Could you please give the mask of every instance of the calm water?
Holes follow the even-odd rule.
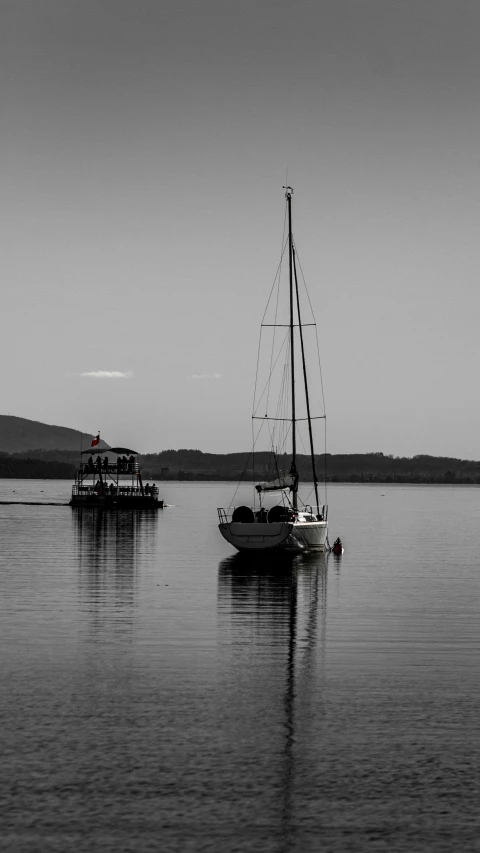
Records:
[[[472,487],[335,486],[329,490],[331,541],[340,533],[347,549],[342,558],[297,558],[291,563],[253,562],[235,557],[216,529],[216,506],[230,504],[232,485],[163,483],[161,493],[172,506],[155,514],[76,512],[67,507],[0,506],[1,772],[0,795],[2,848],[23,851],[179,851],[253,851],[279,853],[314,851],[480,851],[479,715],[480,711],[480,489]],[[69,483],[0,480],[0,499],[68,500]]]

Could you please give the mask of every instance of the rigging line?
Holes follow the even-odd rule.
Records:
[[[272,421],[284,421],[291,422],[292,418],[285,418],[265,416],[259,415],[261,416],[255,416],[255,415],[251,417],[253,420]],[[326,415],[320,416],[311,416],[310,420],[315,420],[319,419],[322,420],[326,420]],[[306,421],[310,418],[306,417],[304,418],[296,418],[296,422]]]
[[[326,419],[326,410],[324,390],[323,375],[321,363],[319,343],[318,336],[318,332],[316,329],[316,340],[318,361],[319,367],[320,381],[322,398],[322,402],[324,414],[324,418]]]
[[[286,379],[283,398],[282,407],[278,414],[286,416],[291,413],[291,366],[290,347],[291,343],[289,339],[288,347],[289,349],[286,365]],[[286,445],[291,443],[291,430],[292,426],[291,422],[286,422],[281,425],[280,433],[283,438],[283,450],[285,455],[289,452]]]
[[[277,440],[277,435],[281,430],[276,423],[270,424],[270,418],[264,418],[267,422],[268,430],[270,437],[270,443],[269,448],[272,453],[276,452],[275,451],[275,447]],[[285,365],[282,374],[282,383],[280,386],[280,393],[279,400],[277,404],[277,412],[281,398],[282,390],[281,392],[282,387],[285,377]]]
[[[282,380],[276,414],[280,415],[288,413],[289,403],[289,399],[288,395],[290,383],[289,356],[287,352],[285,365],[282,374]],[[291,427],[291,418],[286,419],[276,422],[272,430],[272,435],[276,440],[278,453],[278,446],[280,446],[282,452],[285,452],[285,446]],[[286,424],[290,425],[287,428]]]
[[[283,255],[285,251],[285,233],[287,217],[287,213],[285,209],[282,242],[283,249],[281,252],[280,260],[277,269],[272,285],[269,297],[262,318],[261,328],[265,318],[273,291],[277,280],[279,286],[279,279],[281,272],[281,268],[283,260]],[[255,410],[256,391],[257,385],[259,364],[262,332],[260,327],[260,332],[257,355],[257,360],[255,381],[253,405],[253,410]],[[278,295],[277,297],[277,303],[278,301]]]
[[[254,448],[256,448],[258,442],[264,425],[264,423],[262,422],[256,434],[254,434],[253,440],[254,444]]]
[[[282,352],[283,348],[288,340],[289,334],[287,331],[284,341],[278,353],[271,371],[265,384],[262,393],[254,410],[253,414],[255,415],[265,394],[273,372],[279,359]]]
[[[308,290],[304,273],[302,267],[301,263],[300,256],[296,243],[294,243],[294,247],[299,268],[301,273],[301,277],[307,297],[310,309],[310,312],[312,320],[312,325],[316,325],[315,319],[315,315]]]
[[[305,456],[309,455],[307,453],[301,432],[299,430],[299,434],[300,442],[301,443],[304,454]]]
[[[273,450],[275,438],[275,426],[271,427],[269,422],[267,422],[267,423],[269,434],[270,441],[269,442],[270,448]]]
[[[282,375],[282,382],[280,388],[280,393],[275,414],[279,419],[281,415],[285,415],[288,413],[289,403],[290,373],[290,341],[288,341],[287,346],[286,358]],[[281,443],[284,433],[284,427],[281,421],[280,421],[278,426],[274,427],[278,436],[278,442]]]
[[[277,455],[283,455],[287,454],[285,449],[288,442],[291,427],[291,423],[290,426],[286,431],[283,439],[283,443],[280,446],[280,451]]]
[[[281,271],[281,267],[283,260],[283,255],[285,251],[285,244],[281,255],[279,272],[277,278],[277,292],[274,319],[274,331],[272,341],[270,360],[270,372],[272,367],[272,363],[276,338],[276,322],[278,314],[278,308],[280,291]],[[270,384],[269,382],[266,405],[266,410],[268,413],[268,407],[270,392]],[[286,212],[285,210],[284,223],[284,231],[282,239],[283,244],[285,239],[286,215]],[[271,371],[270,376],[271,378]]]
[[[259,342],[258,340],[257,359],[254,388],[253,401],[252,409],[254,413],[256,410],[255,406],[256,398],[257,387],[260,355],[261,341],[262,333],[260,330]]]
[[[263,398],[267,390],[270,381],[274,371],[283,349],[288,341],[288,333],[286,333],[284,340],[279,350],[276,358],[272,368],[266,380],[261,394],[254,410],[254,414],[257,412]]]
[[[290,400],[291,378],[291,358],[290,353],[291,341],[289,336],[285,358],[282,391],[276,413],[278,417],[284,416],[285,420],[278,423],[277,429],[279,438],[278,442],[284,454],[287,454],[286,446],[291,436],[291,430],[292,426],[291,419],[286,417],[290,412],[291,398]],[[283,462],[288,466],[288,458]]]
[[[263,324],[262,322],[261,326],[264,328],[275,327],[281,327],[290,328],[290,324]],[[303,327],[311,326],[315,326],[318,324],[314,323],[304,323],[300,325]],[[293,324],[294,328],[300,327],[299,326],[299,324]]]
[[[277,479],[280,479],[280,473],[278,467],[277,456],[274,452],[274,460],[277,477]]]
[[[280,274],[283,260],[283,255],[284,255],[287,243],[285,243],[282,250],[280,259],[273,282],[268,299],[264,312],[261,323],[263,324],[263,322],[267,313],[268,309],[275,286],[275,285]],[[285,232],[285,224],[284,226],[284,234]]]
[[[271,379],[270,375],[265,385],[261,395],[258,401],[257,407],[252,415],[253,418],[258,419],[265,418],[263,419],[268,419],[268,414],[262,415],[258,415],[257,413],[260,407],[263,398],[266,392],[268,384]],[[281,349],[275,363],[273,367],[273,371],[275,369],[276,365],[281,353]],[[283,344],[282,347],[283,349]]]
[[[253,440],[254,444],[253,446],[253,450],[255,450],[256,445],[258,442],[260,435],[261,432],[263,428],[265,421],[263,418],[262,421],[260,428],[258,430],[257,434],[253,436]],[[253,422],[253,417],[252,419],[252,424]]]
[[[318,363],[319,367],[320,383],[325,424],[324,433],[324,489],[326,512],[328,512],[328,498],[327,475],[327,421],[325,400],[323,374],[320,353],[318,327],[316,324],[315,329],[316,344]],[[312,315],[315,320],[311,301],[301,263],[301,260],[297,251],[297,257],[306,294]]]
[[[276,279],[277,283],[277,292],[274,317],[275,325],[277,320],[280,290],[281,273],[284,253],[287,245],[285,237],[287,218],[287,205],[285,205],[284,214],[284,218],[281,248],[281,252],[279,265],[277,269]],[[270,359],[270,379],[271,377],[272,363],[276,338],[276,327],[272,339],[272,343]],[[268,406],[270,394],[270,384],[269,382],[266,404],[266,412],[268,412]],[[266,311],[262,319],[262,325],[266,315]]]
[[[325,419],[324,444],[324,487],[325,501],[326,511],[328,514],[328,508],[327,485],[327,423]]]
[[[293,252],[292,219],[292,196],[293,190],[288,186],[285,193],[288,209],[288,228],[289,250],[289,303],[290,339],[291,343],[290,356],[291,401],[292,421],[292,463],[291,468],[292,474],[296,475],[296,434],[295,421],[296,415],[295,402],[295,364],[294,341],[294,327],[293,329],[294,317],[293,282]],[[295,511],[297,507],[297,500],[298,480],[296,479],[293,487],[292,498]]]
[[[286,380],[288,380],[289,372],[289,341],[286,348],[286,361],[283,367],[282,375],[279,392],[279,397],[277,402],[277,406],[275,414],[280,415],[285,404],[285,400],[287,384]]]
[[[252,452],[250,452],[247,457],[244,467],[233,496],[232,501],[232,506],[233,506],[235,498],[241,483],[249,462],[252,455]]]
[[[303,332],[301,325],[300,325],[299,333],[300,337],[303,373],[306,404],[308,425],[312,472],[314,485],[317,508],[317,516],[320,512],[319,505],[317,479],[315,463],[313,436],[311,423],[310,406],[304,345]],[[296,263],[296,256],[295,249],[293,249],[293,266],[295,286],[297,308],[299,324],[301,324],[300,303],[298,283]]]
[[[252,486],[253,490],[254,510],[256,509],[256,490],[253,488],[255,480],[255,432],[253,418],[251,422],[252,438]],[[257,373],[258,371],[258,356],[257,358]],[[256,385],[256,379],[255,382]],[[255,397],[255,391],[254,394]]]
[[[291,419],[283,418],[278,421],[278,431],[280,440],[284,443],[283,441],[285,434],[286,430],[290,429],[291,423]],[[279,412],[279,416],[288,414],[289,403],[289,399],[286,393],[284,394],[282,409]],[[285,393],[288,389],[288,384],[290,377],[289,372],[286,377],[285,389]]]
[[[313,490],[313,488],[311,488],[307,494],[305,500],[304,505],[304,507],[312,494]]]
[[[311,494],[312,490],[310,490],[305,499],[304,501],[303,498],[299,497],[300,501],[303,506],[304,510],[306,509],[307,503]]]
[[[324,413],[326,414],[325,398],[324,394],[324,390],[323,375],[321,363],[319,342],[318,335],[318,327],[315,323],[316,329],[315,333],[316,335],[316,340],[318,360],[320,377],[321,388],[323,408]],[[313,308],[311,302],[310,297],[302,267],[300,258],[297,251],[297,257],[300,270],[305,290],[313,318],[314,318]]]
[[[283,368],[280,386],[280,392],[277,404],[276,416],[280,418],[280,415],[288,413],[288,398],[290,383],[290,371],[291,357],[290,353],[291,343],[291,334],[288,335],[287,342],[285,362]],[[282,442],[282,438],[284,434],[284,427],[280,425],[275,427],[274,432],[278,437],[279,442]],[[285,203],[285,217],[284,222],[286,223],[288,209],[288,205]],[[278,313],[278,302],[280,294],[280,287],[279,285],[277,296],[277,311]],[[276,313],[274,319],[276,324],[279,315]],[[275,328],[274,335],[278,332]]]
[[[279,399],[277,403],[277,414],[280,411],[281,403],[284,393],[285,380],[286,372],[286,365],[284,365],[281,382],[279,395]],[[272,448],[275,443],[276,434],[280,431],[281,427],[278,431],[275,423],[271,428],[269,423],[269,428],[271,443]],[[271,419],[266,418],[267,422]]]

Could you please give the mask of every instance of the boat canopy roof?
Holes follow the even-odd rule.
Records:
[[[112,453],[124,455],[138,455],[137,451],[123,447],[107,447],[100,449],[92,448],[82,451],[82,455],[87,454],[91,455],[95,455],[107,453]]]

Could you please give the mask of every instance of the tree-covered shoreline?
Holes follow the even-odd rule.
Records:
[[[425,454],[412,457],[396,457],[379,452],[366,454],[334,454],[320,455],[315,458],[318,481],[353,483],[415,483],[480,484],[480,461],[430,456]],[[268,467],[271,460],[270,454],[264,453],[253,454],[245,453],[219,454],[204,453],[199,450],[167,450],[152,454],[143,454],[138,457],[145,480],[186,481],[215,481],[262,480],[274,473]],[[38,449],[14,454],[0,453],[0,478],[72,479],[79,462],[79,453],[67,450],[46,450]],[[297,462],[301,482],[311,481],[310,460],[307,455],[298,455]],[[278,458],[279,470],[288,470],[288,456]]]

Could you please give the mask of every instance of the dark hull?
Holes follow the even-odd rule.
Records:
[[[99,495],[73,495],[69,506],[76,507],[109,509],[116,510],[125,508],[132,509],[162,509],[164,506],[164,502],[149,495],[140,496],[116,495],[109,495],[105,496]]]

